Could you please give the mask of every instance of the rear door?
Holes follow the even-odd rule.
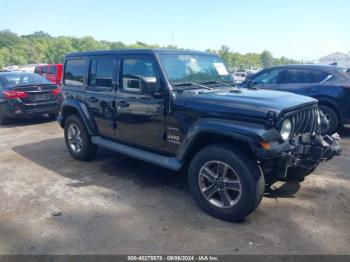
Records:
[[[314,97],[316,97],[318,93],[322,93],[322,86],[321,82],[325,80],[329,75],[329,73],[319,70],[315,69],[291,68],[287,68],[284,73],[279,86],[277,90],[292,92],[298,94]]]
[[[86,102],[97,126],[99,134],[102,136],[111,137],[115,137],[115,129],[116,119],[115,104],[116,94],[114,90],[116,78],[116,69],[117,65],[115,56],[98,56],[90,57],[89,61],[89,65],[86,98]]]
[[[155,77],[159,86],[161,82],[160,71],[157,63],[153,56],[149,55],[124,55],[120,57],[119,86],[117,100],[117,118],[118,138],[127,142],[154,148],[162,148],[164,145],[165,118],[163,97],[150,94],[146,90],[142,90],[141,77]]]

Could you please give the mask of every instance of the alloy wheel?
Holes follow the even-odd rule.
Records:
[[[83,146],[81,134],[79,127],[75,124],[73,123],[69,125],[67,134],[68,138],[68,143],[70,147],[73,152],[78,153],[82,150],[82,144]]]
[[[215,206],[221,208],[230,208],[234,206],[239,200],[241,196],[241,184],[240,180],[238,176],[232,167],[226,163],[218,161],[209,161],[202,166],[199,172],[198,181],[200,190],[205,199]]]

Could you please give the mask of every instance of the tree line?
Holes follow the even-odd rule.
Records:
[[[20,65],[42,63],[62,63],[64,56],[68,53],[79,51],[115,49],[122,48],[179,48],[176,46],[160,46],[156,44],[148,44],[141,42],[137,42],[129,45],[122,42],[98,41],[91,36],[81,37],[62,36],[54,37],[45,32],[39,31],[32,34],[20,36],[9,30],[2,30],[0,33],[0,69],[5,66],[14,65]],[[225,45],[218,50],[207,49],[206,51],[218,54],[225,60],[226,64],[230,67],[240,68],[244,69],[254,67],[269,67],[275,65],[296,63],[298,62],[284,57],[278,58],[274,58],[270,51],[264,51],[260,54],[256,53],[251,53],[243,54],[233,51]]]

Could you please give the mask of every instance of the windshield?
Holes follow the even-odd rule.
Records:
[[[228,72],[221,58],[217,56],[211,55],[174,54],[160,54],[160,60],[163,67],[170,83],[173,85],[180,85],[186,83],[196,83],[198,84],[208,82],[217,81],[228,82],[232,82],[232,78]]]
[[[23,72],[10,72],[8,73],[1,73],[0,76],[0,87],[6,88],[7,87],[11,87],[29,85],[34,85],[51,84],[51,82],[45,78],[40,76],[36,74]]]

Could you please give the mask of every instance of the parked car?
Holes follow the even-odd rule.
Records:
[[[175,171],[182,170],[188,172],[188,182],[192,193],[200,206],[211,215],[231,221],[239,221],[256,209],[261,201],[265,188],[265,183],[272,183],[277,180],[294,179],[302,179],[316,168],[320,161],[328,160],[340,152],[339,137],[335,136],[323,138],[320,134],[320,115],[316,99],[278,91],[239,89],[233,86],[233,81],[222,60],[219,56],[207,53],[185,51],[124,49],[120,50],[86,52],[70,54],[65,57],[62,90],[64,100],[58,120],[60,125],[64,130],[65,143],[70,154],[78,160],[90,160],[95,154],[98,146],[105,147],[120,153]]]
[[[251,75],[255,74],[261,71],[261,68],[255,67],[251,67],[250,72]]]
[[[45,65],[39,65],[35,67],[34,72],[35,73],[45,77],[50,81],[53,83],[60,85],[61,84],[62,74],[62,64],[49,64]]]
[[[33,73],[21,72],[0,72],[0,125],[6,124],[9,119],[14,118],[27,118],[36,115],[41,115],[48,114],[51,119],[56,119],[59,111],[59,98],[60,90],[57,86],[46,79]]]
[[[233,79],[235,83],[241,83],[246,80],[247,75],[247,71],[243,69],[240,69],[236,70],[233,74]]]
[[[329,122],[328,128],[324,130],[324,134],[333,134],[337,129],[341,125],[350,123],[350,76],[346,69],[333,66],[315,65],[288,65],[269,68],[262,71],[250,77],[240,86],[245,87],[253,87],[282,91],[286,91],[315,98],[319,101],[319,106],[321,110],[327,118]]]

